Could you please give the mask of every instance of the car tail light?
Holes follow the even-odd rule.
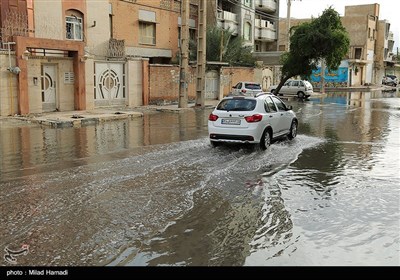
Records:
[[[218,118],[218,116],[211,113],[209,116],[208,120],[212,121],[216,121]]]
[[[250,123],[254,122],[258,122],[261,121],[263,116],[259,114],[256,114],[251,116],[247,116],[246,115],[245,120]]]

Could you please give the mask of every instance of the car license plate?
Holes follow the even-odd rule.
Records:
[[[221,124],[232,125],[239,125],[241,124],[241,120],[239,119],[222,119],[221,122]]]

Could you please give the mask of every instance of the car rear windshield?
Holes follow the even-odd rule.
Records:
[[[256,100],[248,99],[225,99],[220,102],[217,107],[217,110],[234,111],[252,111],[255,109],[256,105]]]
[[[245,88],[255,90],[259,90],[261,89],[261,85],[260,84],[250,83],[245,83]]]

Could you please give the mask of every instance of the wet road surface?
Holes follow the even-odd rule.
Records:
[[[20,249],[23,244],[29,245],[29,254],[17,256],[17,265],[125,265],[129,266],[164,265],[400,265],[400,192],[399,188],[400,152],[400,99],[391,94],[369,93],[343,93],[303,102],[290,101],[300,121],[298,137],[292,141],[285,140],[274,143],[266,153],[241,146],[211,148],[207,138],[207,117],[211,110],[176,113],[146,113],[143,119],[116,121],[80,128],[53,129],[11,120],[0,120],[0,150],[1,160],[0,187],[0,248]]]

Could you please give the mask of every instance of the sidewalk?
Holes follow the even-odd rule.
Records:
[[[52,112],[37,114],[32,114],[25,116],[11,116],[5,118],[10,118],[44,125],[56,128],[71,127],[79,127],[108,121],[132,118],[139,118],[143,117],[143,112],[146,111],[174,112],[178,113],[185,110],[193,110],[197,108],[194,103],[189,103],[187,108],[178,108],[178,104],[156,105],[151,105],[132,108],[100,108],[92,110],[74,111]],[[212,108],[217,105],[218,100],[206,100],[205,104],[205,108]]]

